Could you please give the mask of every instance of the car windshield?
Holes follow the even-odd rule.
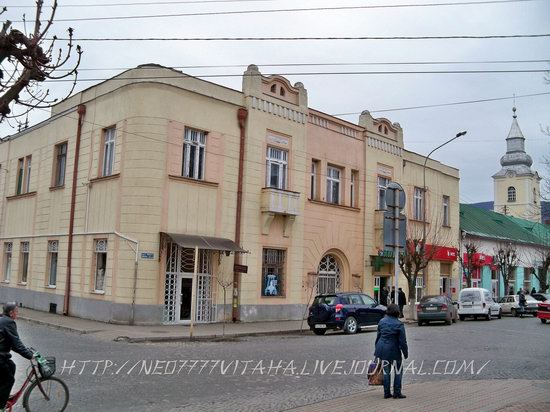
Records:
[[[463,291],[460,296],[460,300],[463,301],[477,302],[481,301],[481,296],[479,292],[474,290],[475,291]]]
[[[526,295],[525,298],[526,296],[526,301],[534,302],[538,302],[535,298],[530,295]]]
[[[424,296],[420,301],[421,304],[428,303],[445,303],[445,297],[441,296]]]
[[[314,301],[313,303],[314,305],[318,304],[335,305],[337,298],[337,296],[333,295],[331,296],[317,296]]]

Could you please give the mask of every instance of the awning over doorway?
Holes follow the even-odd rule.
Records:
[[[179,234],[161,232],[161,235],[164,235],[170,238],[172,242],[173,242],[184,248],[193,248],[197,247],[200,249],[245,253],[249,252],[243,249],[233,241],[229,239],[214,237],[197,235]]]

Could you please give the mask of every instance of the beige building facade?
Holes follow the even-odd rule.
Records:
[[[410,228],[428,227],[428,239],[451,250],[458,242],[458,171],[430,159],[424,169],[424,157],[405,150],[401,126],[363,112],[357,125],[309,108],[306,87],[279,76],[264,77],[253,64],[244,73],[242,91],[233,90],[156,65],[145,65],[128,71],[73,96],[54,107],[50,119],[0,142],[0,239],[1,245],[0,301],[15,300],[28,307],[114,323],[167,324],[229,320],[254,321],[301,318],[313,294],[356,289],[375,296],[381,285],[390,281],[393,268],[385,255],[380,226],[385,188],[390,181],[400,182],[408,197],[406,211]],[[448,293],[458,275],[456,258],[442,256],[432,262],[418,287],[422,293]],[[418,212],[426,200],[426,225]],[[403,276],[399,283],[407,291]]]

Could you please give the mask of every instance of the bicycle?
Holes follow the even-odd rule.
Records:
[[[30,361],[30,366],[27,370],[27,376],[21,388],[15,393],[10,396],[5,407],[5,411],[12,412],[12,409],[23,394],[23,406],[26,412],[41,412],[50,411],[61,412],[66,409],[69,399],[69,391],[67,386],[61,379],[52,376],[55,372],[55,358],[51,357],[45,358],[31,348],[35,354]]]

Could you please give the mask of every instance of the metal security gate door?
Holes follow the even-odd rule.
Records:
[[[194,266],[194,250],[181,247],[174,243],[168,242],[167,247],[165,289],[163,323],[168,324],[189,323],[191,315],[192,281]],[[213,295],[214,289],[212,271],[212,252],[207,250],[200,250],[195,294],[196,299],[195,322],[215,322],[215,312]]]
[[[340,268],[337,261],[334,256],[330,255],[325,255],[322,259],[319,265],[318,272],[318,294],[334,293],[340,290],[341,279],[340,276]]]

